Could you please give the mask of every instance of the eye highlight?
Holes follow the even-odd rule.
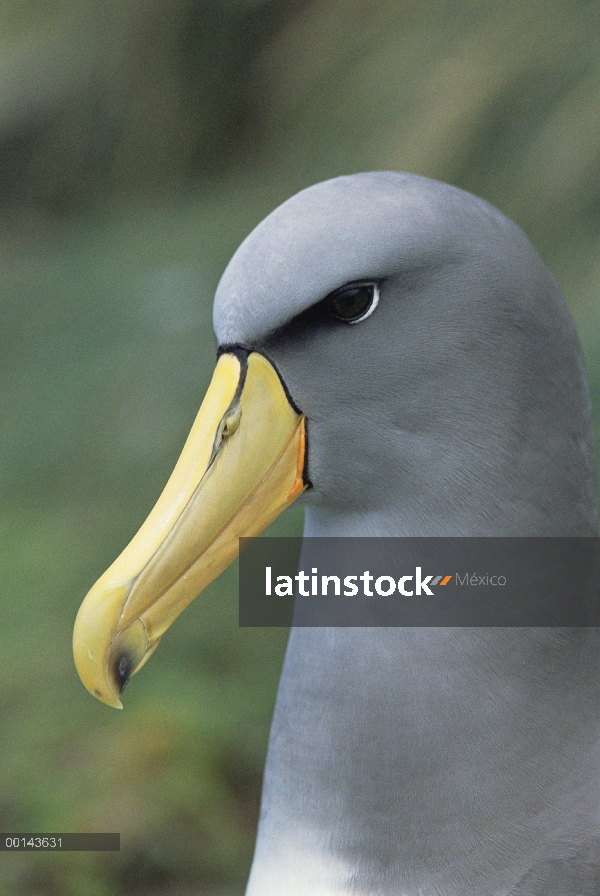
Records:
[[[379,299],[379,288],[377,283],[371,282],[355,282],[347,284],[330,294],[324,301],[328,313],[331,317],[349,324],[358,323],[370,316],[377,306]]]

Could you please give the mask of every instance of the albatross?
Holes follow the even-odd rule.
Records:
[[[488,203],[457,188],[406,173],[372,172],[332,179],[304,190],[273,211],[240,245],[222,276],[213,305],[218,359],[212,382],[171,479],[139,533],[85,597],[74,627],[74,656],[81,679],[92,695],[119,708],[124,685],[146,662],[174,618],[237,556],[239,536],[255,536],[296,499],[305,505],[305,536],[595,536],[597,531],[590,404],[578,338],[560,290],[522,231]],[[247,896],[351,896],[585,896],[600,893],[600,804],[599,645],[595,628],[294,628],[291,632],[271,730],[256,848]]]

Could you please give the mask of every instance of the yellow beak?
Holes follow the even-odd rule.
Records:
[[[87,594],[76,618],[73,641],[75,663],[83,684],[95,696],[110,706],[121,708],[120,695],[127,681],[142,667],[157,646],[162,635],[190,602],[230,564],[238,554],[239,536],[256,537],[308,487],[304,477],[306,445],[306,418],[293,407],[276,370],[265,357],[257,353],[222,353],[201,408],[177,464],[161,496],[136,536]]]

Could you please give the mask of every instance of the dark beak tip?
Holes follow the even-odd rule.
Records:
[[[129,654],[123,653],[117,658],[114,669],[115,678],[120,695],[131,678],[134,668],[134,660]]]

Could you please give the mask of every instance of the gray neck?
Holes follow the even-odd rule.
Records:
[[[598,848],[594,833],[600,805],[595,781],[600,761],[600,727],[597,720],[600,646],[596,629],[292,629],[271,734],[257,852],[247,896],[322,893],[409,894],[443,892],[449,896],[520,893],[524,881],[537,880],[527,893],[548,896],[557,872],[556,855],[566,856],[566,872],[574,887],[560,896],[575,896],[582,891],[583,858]],[[314,506],[307,508],[306,535],[442,534],[437,524],[424,532],[404,524],[402,515],[339,516]],[[592,507],[576,533],[557,522],[555,534],[588,534],[594,520]],[[470,535],[473,530],[458,523],[444,534]],[[533,516],[524,533],[540,534],[539,517]],[[485,514],[474,522],[475,535],[486,518]],[[515,534],[511,527],[500,526],[502,534]]]
[[[600,808],[595,781],[599,761],[597,713],[589,711],[598,701],[598,638],[594,631],[428,629],[381,630],[295,629],[291,636],[272,729],[257,852],[249,893],[401,893],[508,894],[534,866],[546,867],[544,855],[564,854],[568,844],[588,843]],[[290,873],[289,889],[263,889],[273,865]]]
[[[586,891],[581,876],[594,849],[600,803],[595,782],[600,764],[600,727],[597,720],[600,645],[593,629],[295,629],[291,633],[271,734],[258,844],[247,896],[374,894],[381,896],[443,893],[448,896],[517,894],[575,896]],[[449,346],[448,357],[462,359],[455,367],[443,367],[441,345],[429,365],[426,349],[421,350],[419,375],[410,375],[410,358],[378,366],[378,390],[353,380],[351,408],[343,405],[349,368],[333,362],[328,370],[327,401],[303,388],[300,359],[293,347],[281,346],[274,354],[292,393],[308,416],[309,470],[316,487],[306,494],[306,536],[588,536],[597,534],[589,401],[576,338],[565,313],[563,321],[550,353],[543,315],[517,352],[515,327],[510,357],[500,348],[484,359],[476,336]],[[317,364],[324,347],[302,343],[302,363]],[[557,854],[566,864],[564,890],[554,890]]]

